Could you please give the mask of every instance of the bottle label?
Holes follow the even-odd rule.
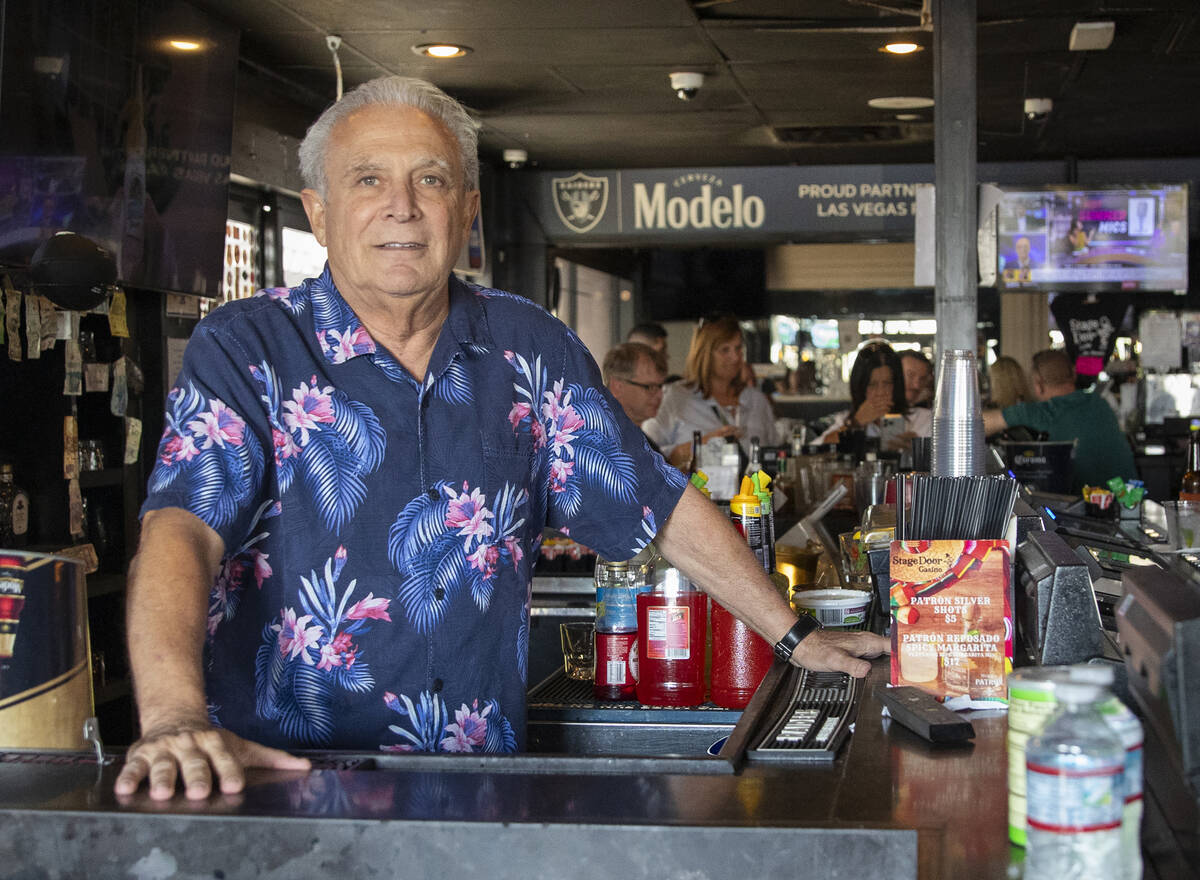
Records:
[[[26,493],[19,491],[14,498],[12,512],[12,531],[14,535],[19,536],[25,535],[28,531],[29,519],[29,498]]]
[[[1027,824],[1031,829],[1059,833],[1083,833],[1118,829],[1121,824],[1123,808],[1122,786],[1123,766],[1104,763],[1091,768],[1073,768],[1042,765],[1030,759],[1027,764]]]
[[[647,659],[674,660],[686,660],[690,658],[690,609],[686,606],[647,607]]]

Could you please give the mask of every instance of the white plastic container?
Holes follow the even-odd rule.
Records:
[[[793,611],[814,616],[824,627],[845,627],[859,625],[865,622],[871,602],[871,593],[867,591],[840,589],[825,589],[819,590],[797,591],[792,595]]]

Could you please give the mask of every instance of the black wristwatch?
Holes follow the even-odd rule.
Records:
[[[773,649],[775,656],[785,662],[789,662],[796,647],[802,640],[813,632],[822,629],[822,625],[812,615],[802,614],[794,625],[781,638],[775,645]]]

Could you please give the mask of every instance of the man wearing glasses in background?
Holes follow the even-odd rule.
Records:
[[[667,371],[667,363],[664,354],[642,343],[629,342],[611,349],[605,357],[602,368],[604,382],[631,421],[639,425],[656,415],[663,398],[663,387]],[[652,449],[661,453],[659,447],[647,438]]]

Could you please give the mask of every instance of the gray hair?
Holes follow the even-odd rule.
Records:
[[[431,83],[413,77],[389,76],[371,80],[344,94],[343,98],[327,108],[309,128],[299,148],[300,170],[306,186],[316,191],[323,199],[326,195],[327,183],[325,160],[329,140],[336,125],[356,110],[373,105],[412,107],[441,122],[458,143],[466,190],[477,189],[479,184],[479,163],[477,149],[477,124],[462,105]]]

